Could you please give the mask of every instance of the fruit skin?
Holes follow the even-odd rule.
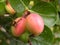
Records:
[[[39,14],[33,13],[29,14],[26,18],[26,20],[27,26],[26,26],[30,32],[36,36],[37,36],[43,32],[44,26],[44,22],[42,18]]]
[[[11,14],[15,14],[16,12],[12,7],[10,4],[11,3],[7,3],[5,6],[6,11]]]
[[[26,25],[25,27],[26,21],[26,19],[21,17],[20,17],[16,19],[15,20],[16,24],[15,25],[11,27],[12,33],[14,36],[18,37],[22,34],[24,33],[25,29]]]

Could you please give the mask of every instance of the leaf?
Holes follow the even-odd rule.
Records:
[[[60,4],[59,5],[58,3],[57,8],[60,13]]]
[[[58,15],[58,19],[56,23],[58,25],[60,25],[60,18],[59,14],[60,16],[60,12]]]
[[[17,42],[17,45],[30,45],[27,43],[21,42]]]
[[[17,16],[21,16],[25,9],[25,7],[23,5],[20,1],[21,0],[9,0],[9,1],[11,5],[15,10],[17,12]]]
[[[53,0],[49,1],[56,7],[54,8],[57,8],[58,2],[58,0]]]
[[[18,41],[12,39],[11,41],[10,39],[10,45],[30,45],[27,43],[21,42],[20,40]]]
[[[12,20],[10,16],[8,17],[2,17],[4,16],[0,17],[0,25],[3,25],[4,27],[7,26],[11,26],[9,24]],[[3,21],[2,22],[2,20],[3,20]]]
[[[34,37],[30,37],[30,38],[32,45],[52,45],[54,40],[54,36],[51,30],[50,31],[50,27],[49,29],[46,25],[45,28],[43,32],[40,36]],[[29,43],[25,43],[20,40],[16,41],[15,40],[11,40],[11,41],[10,45],[29,45]],[[20,41],[21,41],[21,42],[20,43]]]
[[[53,29],[55,37],[56,38],[60,38],[60,25],[55,25]]]
[[[46,26],[47,25],[49,27],[53,26],[56,22],[57,20],[57,12],[55,7],[53,7],[55,6],[51,4],[46,2],[41,1],[33,0],[34,2],[34,6],[29,10],[37,13],[39,13],[43,18]],[[28,0],[23,0],[27,7],[28,5],[31,0],[28,1]],[[25,2],[27,1],[27,3]]]
[[[52,4],[45,2],[41,1],[33,0],[34,2],[34,6],[31,8],[28,7],[30,7],[29,4],[31,0],[16,0],[18,1],[12,0],[14,1],[10,0],[9,1],[14,9],[18,12],[16,13],[21,13],[20,14],[24,12],[24,11],[27,6],[30,10],[31,11],[33,11],[40,14],[40,16],[41,14],[44,20],[46,26],[47,25],[49,27],[53,26],[56,22],[57,20],[57,13],[56,9]],[[19,14],[17,15],[21,16]],[[18,2],[18,3],[17,4],[17,2]],[[49,25],[49,23],[50,23],[50,24]]]
[[[52,45],[54,38],[53,34],[49,28],[45,26],[45,28],[43,32],[40,36],[33,38],[35,37],[31,38],[32,45]]]
[[[2,38],[2,43],[1,41],[0,45],[8,45],[5,39],[4,41]]]
[[[41,2],[37,3],[33,8],[32,6],[32,10],[38,13],[43,17],[45,24],[46,25],[49,27],[53,26],[56,22],[57,20],[57,14],[56,10],[51,4],[44,2]]]
[[[56,38],[54,41],[53,45],[60,45],[60,38]]]
[[[58,5],[57,5],[59,13],[60,11],[60,0],[58,0]]]
[[[16,41],[12,40],[10,40],[10,44],[8,45],[16,45]]]
[[[6,0],[0,0],[0,2],[4,2]]]
[[[39,2],[41,0],[37,1],[38,0],[22,0],[24,3],[26,7],[31,8],[32,6],[31,7],[30,2],[32,1],[34,5],[33,6]]]
[[[1,40],[4,36],[4,35],[0,30],[0,38]]]
[[[5,13],[5,1],[4,0],[0,0],[0,15],[6,14]]]

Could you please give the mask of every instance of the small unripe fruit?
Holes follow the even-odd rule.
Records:
[[[27,32],[25,32],[19,37],[20,39],[20,40],[26,43],[27,43],[29,39],[29,35],[31,35]]]
[[[26,21],[25,18],[21,17],[23,18],[19,17],[21,18],[18,18],[15,20],[16,24],[15,25],[11,27],[12,31],[12,34],[17,37],[18,37],[22,34],[24,33],[25,29],[25,25]]]
[[[33,34],[36,36],[42,33],[44,28],[44,22],[42,18],[39,14],[33,13],[30,14],[26,17],[27,27],[28,28],[31,33],[32,31],[32,35]]]
[[[16,11],[14,10],[10,4],[11,3],[7,3],[5,6],[6,11],[11,14],[15,14]]]
[[[30,1],[29,5],[32,6],[34,6],[34,1]]]

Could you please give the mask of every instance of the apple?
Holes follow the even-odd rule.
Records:
[[[26,18],[26,26],[30,32],[36,36],[40,35],[43,31],[44,29],[44,20],[43,19],[39,14],[35,13],[33,13],[29,14]]]
[[[11,27],[12,33],[14,36],[18,37],[22,34],[24,33],[26,25],[25,26],[26,22],[26,19],[22,17],[18,17],[20,18],[15,19],[16,24],[15,25]]]

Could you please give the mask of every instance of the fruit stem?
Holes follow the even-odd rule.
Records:
[[[28,7],[26,6],[22,0],[20,0],[20,1],[27,10],[28,10]]]
[[[35,37],[32,33],[29,37]]]
[[[6,0],[6,4],[10,3],[8,1],[8,0]]]
[[[24,18],[26,18],[30,13],[30,11],[26,10],[25,11],[21,18],[16,22],[14,20],[13,26],[15,26],[21,19],[22,21],[22,18]]]
[[[22,17],[26,18],[30,13],[30,11],[26,10],[25,11]]]

